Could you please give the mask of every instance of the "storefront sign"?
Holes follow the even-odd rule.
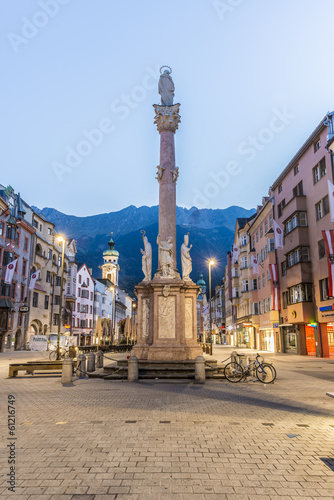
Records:
[[[279,328],[279,324],[277,323],[273,323],[273,328]]]
[[[252,322],[243,322],[242,325],[244,327],[252,327]]]
[[[319,310],[319,311],[323,312],[321,311],[327,311],[334,310],[334,304],[332,304],[332,305],[320,307]]]
[[[19,312],[24,313],[25,313],[29,312],[29,308],[30,310],[29,306],[22,306],[19,308]]]

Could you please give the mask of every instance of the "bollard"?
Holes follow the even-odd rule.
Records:
[[[103,368],[103,353],[102,351],[98,351],[97,355],[96,364],[96,368]]]
[[[197,383],[204,384],[205,382],[206,377],[205,372],[205,359],[201,356],[197,356],[195,360],[195,383]]]
[[[77,358],[77,376],[80,378],[84,378],[86,375],[86,357],[84,354],[80,354]]]
[[[138,380],[138,361],[137,357],[133,356],[131,356],[128,361],[128,381],[130,382],[134,382]]]
[[[62,373],[61,382],[64,384],[70,383],[72,382],[73,368],[73,360],[70,358],[65,358],[62,363]]]
[[[95,354],[94,352],[90,352],[87,357],[87,372],[94,372],[95,370]]]

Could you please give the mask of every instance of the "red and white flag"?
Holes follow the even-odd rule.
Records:
[[[259,275],[259,264],[257,258],[252,253],[251,255],[251,262],[252,270],[253,274]]]
[[[328,265],[329,280],[328,293],[328,297],[333,297],[334,289],[334,230],[322,230],[322,234],[324,241],[325,246]]]
[[[333,183],[328,180],[328,185],[329,199],[329,203],[331,218],[331,222],[334,222],[334,187]]]
[[[283,249],[283,231],[276,221],[275,220],[273,221],[274,225],[274,237],[275,249],[279,249],[279,248]]]
[[[269,264],[270,273],[271,277],[272,289],[272,310],[280,310],[280,302],[279,285],[278,278],[277,265],[275,264]]]
[[[238,261],[239,255],[239,248],[235,245],[233,243],[232,254],[232,265],[233,265]]]
[[[6,284],[11,284],[15,270],[16,264],[18,260],[19,259],[15,259],[15,260],[8,264],[6,268],[5,281]]]
[[[36,282],[39,276],[40,270],[38,270],[38,271],[32,274],[30,279],[29,290],[33,290],[35,287]]]

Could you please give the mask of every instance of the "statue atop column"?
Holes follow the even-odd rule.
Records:
[[[168,237],[166,241],[162,241],[159,233],[157,238],[157,242],[159,250],[159,265],[162,273],[162,277],[166,277],[171,278],[177,277],[177,274],[174,268],[174,258],[173,237]]]
[[[145,235],[145,231],[143,230],[141,231],[144,245],[144,249],[145,250],[141,249],[142,257],[142,270],[144,274],[144,278],[143,281],[149,281],[151,280],[152,270],[152,249],[151,245],[148,241],[147,235],[146,237]]]
[[[189,276],[192,270],[192,260],[190,256],[190,251],[192,247],[192,245],[191,244],[189,248],[189,233],[187,233],[184,237],[184,242],[181,247],[181,258],[182,272],[182,276],[183,280],[190,280]]]
[[[175,87],[171,75],[170,77],[172,71],[170,67],[166,66],[162,66],[160,69],[160,73],[163,68],[167,68],[161,74],[159,81],[158,91],[161,97],[161,106],[172,106],[174,98]]]

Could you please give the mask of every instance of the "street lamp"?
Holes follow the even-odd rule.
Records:
[[[65,243],[65,239],[61,236],[57,236],[58,243],[62,243],[62,250],[61,271],[60,292],[59,317],[58,320],[58,329],[57,350],[57,360],[61,360],[60,353],[60,338],[61,330],[62,308],[63,286],[63,277],[64,265]]]
[[[211,268],[215,263],[215,261],[211,260],[209,262],[209,304],[210,322],[209,332],[210,344],[210,355],[212,355],[212,320],[211,301]]]

